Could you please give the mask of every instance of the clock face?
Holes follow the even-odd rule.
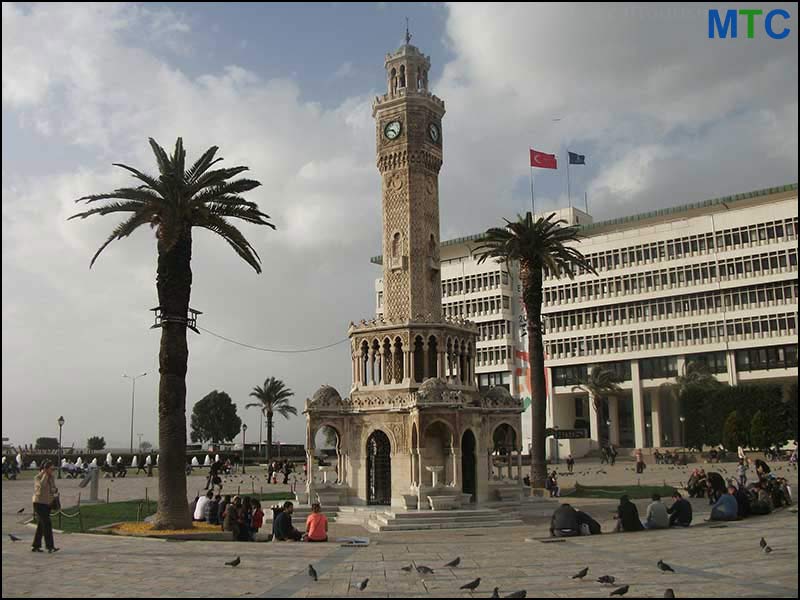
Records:
[[[395,120],[390,122],[385,125],[384,130],[384,135],[390,140],[394,140],[400,135],[401,131],[401,125],[400,121]]]
[[[440,138],[440,134],[439,127],[435,123],[431,123],[428,127],[428,133],[430,138],[434,143],[438,143]]]

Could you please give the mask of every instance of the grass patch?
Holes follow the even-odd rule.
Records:
[[[68,533],[87,532],[91,529],[119,522],[136,522],[138,517],[142,522],[146,517],[155,513],[157,508],[157,500],[150,499],[148,504],[143,500],[132,500],[120,502],[89,504],[82,504],[80,508],[80,516],[71,517],[61,516],[59,521],[59,517],[55,515],[52,516],[54,527]],[[275,502],[295,499],[292,494],[285,492],[270,493],[250,495],[263,503]],[[64,513],[71,515],[78,513],[77,506],[64,509]]]
[[[619,499],[623,495],[627,495],[632,499],[649,499],[654,494],[659,494],[663,498],[670,497],[675,488],[670,486],[585,486],[577,484],[574,489],[562,492],[562,497],[589,498]]]

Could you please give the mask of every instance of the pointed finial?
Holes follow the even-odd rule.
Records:
[[[412,36],[409,31],[409,20],[407,16],[406,18],[406,22],[405,41],[407,46],[409,44],[412,37]]]

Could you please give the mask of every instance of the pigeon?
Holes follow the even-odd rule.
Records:
[[[369,579],[369,578],[364,579],[364,580],[357,584],[357,587],[359,591],[363,591],[367,586]]]
[[[480,577],[476,579],[461,586],[459,589],[466,589],[472,591],[473,591],[479,587],[481,579]]]
[[[457,567],[460,563],[460,557],[458,557],[444,565],[446,567]]]
[[[313,566],[313,565],[309,564],[308,567],[308,574],[314,581],[318,581],[318,575],[316,571]]]
[[[580,571],[576,574],[572,576],[572,579],[582,579],[588,574],[589,568],[587,567]]]
[[[401,570],[407,572],[411,572],[411,571],[413,568],[413,564],[409,564],[408,566],[401,567]]]
[[[616,589],[610,593],[610,596],[616,596],[614,595],[623,596],[629,591],[629,585],[625,585]]]
[[[763,550],[767,545],[767,543],[764,537],[763,536],[760,540],[759,545],[760,543],[760,548]]]
[[[659,560],[657,564],[658,567],[661,571],[666,572],[675,572],[673,568],[662,560]]]
[[[675,598],[675,596],[674,592],[672,588],[667,588],[664,593],[664,598]]]
[[[422,565],[418,565],[416,568],[417,572],[421,574],[433,574],[434,570],[426,566]]]
[[[241,560],[239,556],[238,556],[233,560],[224,564],[227,566],[237,567],[240,564]]]
[[[525,590],[519,590],[503,597],[508,598],[526,598],[527,596],[527,591]]]
[[[768,545],[764,547],[763,551],[768,554],[772,552],[772,548]]]
[[[20,541],[21,539],[13,534],[9,533],[9,537],[12,542]]]
[[[23,513],[25,509],[24,507],[20,509],[17,512],[17,514]]]
[[[500,598],[499,593],[499,588],[494,586],[491,598]]]
[[[597,579],[597,582],[604,584],[614,584],[615,580],[615,576],[603,575]]]

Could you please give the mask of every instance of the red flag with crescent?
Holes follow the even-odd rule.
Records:
[[[537,151],[533,149],[530,149],[530,167],[553,169],[557,169],[557,159],[556,155]]]

